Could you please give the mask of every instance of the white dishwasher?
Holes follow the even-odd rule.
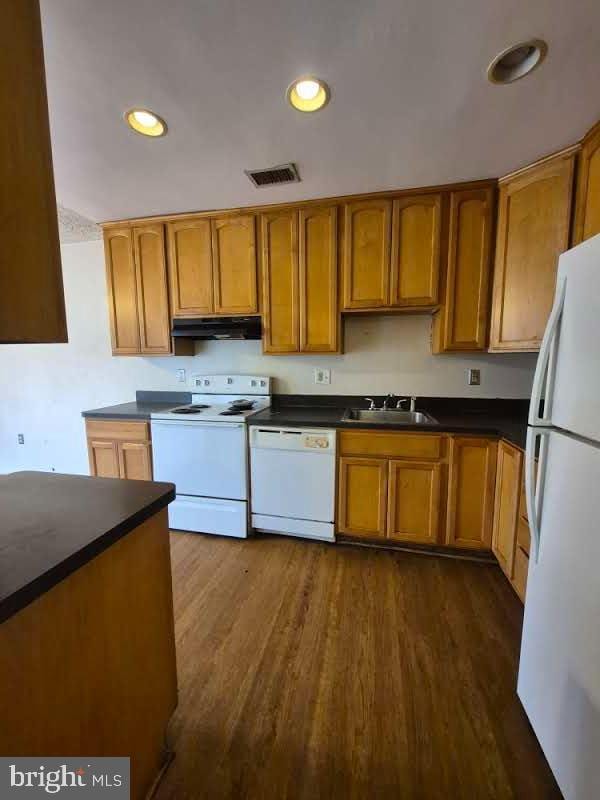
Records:
[[[298,536],[329,541],[334,541],[335,476],[336,432],[328,429],[304,429],[255,426],[251,428],[250,443],[251,478],[251,516],[253,528],[258,531]]]

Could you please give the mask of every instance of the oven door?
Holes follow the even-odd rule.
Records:
[[[246,429],[245,424],[192,421],[166,420],[151,420],[154,480],[175,483],[177,495],[183,495],[240,500],[247,500],[247,462]]]

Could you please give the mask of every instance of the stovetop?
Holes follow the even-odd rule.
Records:
[[[246,397],[234,395],[193,395],[192,396],[193,403],[183,406],[175,406],[170,409],[152,413],[151,420],[178,420],[189,419],[201,421],[222,422],[244,422],[247,417],[261,410],[268,408],[270,404],[270,396],[256,396]]]

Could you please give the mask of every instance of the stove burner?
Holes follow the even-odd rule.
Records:
[[[211,407],[210,405],[204,404],[192,404],[187,408],[194,409],[207,409]]]
[[[170,413],[181,414],[195,414],[199,413],[204,409],[210,408],[210,405],[196,404],[191,404],[193,405],[184,406],[172,409]]]
[[[236,409],[232,408],[221,412],[220,413],[219,415],[224,416],[239,416],[240,414],[240,410],[242,409]]]

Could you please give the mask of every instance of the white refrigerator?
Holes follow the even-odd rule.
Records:
[[[560,788],[566,800],[594,800],[600,797],[600,234],[560,256],[555,300],[539,354],[532,393],[525,465],[527,502],[532,540],[517,691]],[[539,450],[537,479],[534,472],[535,458]],[[545,399],[541,413],[539,402]]]

